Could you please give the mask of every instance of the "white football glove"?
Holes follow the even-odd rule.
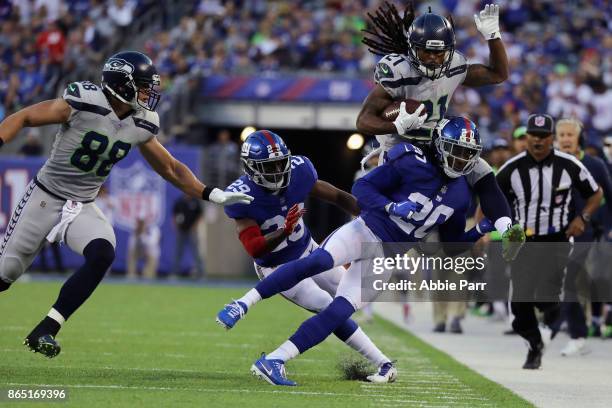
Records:
[[[209,197],[209,201],[222,205],[229,205],[237,203],[244,204],[249,204],[254,199],[252,196],[241,193],[230,192],[226,192],[218,188],[214,188],[211,192]]]
[[[488,4],[480,11],[479,15],[474,15],[475,24],[478,30],[484,36],[485,40],[501,39],[501,35],[499,27],[499,5],[493,4]]]
[[[393,122],[396,128],[399,135],[405,135],[407,131],[420,128],[423,124],[427,118],[427,113],[419,116],[425,107],[423,103],[411,114],[406,111],[405,102],[401,102],[398,116]]]

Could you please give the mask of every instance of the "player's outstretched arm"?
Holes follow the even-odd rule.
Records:
[[[356,126],[359,132],[370,135],[396,133],[397,130],[393,122],[388,121],[382,118],[381,114],[387,106],[393,102],[393,98],[389,94],[381,85],[377,84],[372,90],[366,98],[358,115]]]
[[[26,127],[34,127],[52,124],[59,124],[68,122],[71,113],[71,109],[67,102],[61,99],[46,100],[22,109],[12,114],[0,123],[0,146],[5,143],[9,142],[15,138],[19,131]]]
[[[468,66],[467,73],[463,85],[471,87],[475,87],[502,83],[509,77],[509,66],[506,51],[502,41],[499,26],[499,6],[491,4],[486,6],[479,14],[474,16],[476,26],[487,42],[490,52],[489,65],[477,64],[472,64]]]
[[[318,179],[310,193],[310,195],[335,205],[349,214],[355,216],[359,215],[360,211],[361,211],[357,203],[357,199],[352,194],[340,189],[329,183]]]
[[[249,204],[254,198],[246,194],[231,192],[227,192],[215,187],[206,186],[198,180],[189,168],[184,164],[173,157],[159,142],[155,137],[139,146],[143,156],[155,171],[165,179],[189,196],[206,200],[223,205],[228,205],[236,203]]]
[[[272,251],[288,237],[293,231],[298,223],[300,218],[305,214],[306,210],[301,208],[297,205],[292,206],[287,215],[283,227],[264,235],[263,235],[259,226],[253,219],[236,219],[236,225],[239,238],[247,252],[254,258],[258,258]]]

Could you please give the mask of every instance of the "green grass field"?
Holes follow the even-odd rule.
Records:
[[[474,407],[522,407],[531,405],[504,388],[484,378],[400,329],[380,319],[363,327],[384,352],[398,361],[399,379],[395,384],[378,385],[342,379],[339,362],[358,359],[358,355],[334,338],[330,338],[318,347],[289,363],[287,367],[290,378],[298,382],[298,387],[274,387],[250,375],[249,367],[262,351],[269,352],[288,337],[309,314],[281,298],[264,301],[231,331],[227,332],[214,322],[216,311],[233,296],[238,296],[243,290],[175,286],[103,285],[63,328],[58,337],[63,347],[62,354],[51,360],[27,351],[21,344],[23,338],[39,320],[56,298],[60,283],[25,283],[16,285],[0,297],[0,388],[14,388],[50,386],[67,388],[69,401],[58,406],[97,407],[159,407],[193,406],[206,407],[359,407],[363,406],[390,407],[436,407],[451,406]],[[47,404],[22,402],[15,405],[40,407]]]

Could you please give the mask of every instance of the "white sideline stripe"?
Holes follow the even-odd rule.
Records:
[[[214,371],[202,369],[202,370],[191,369],[169,368],[155,368],[133,367],[121,367],[99,366],[90,367],[61,365],[53,365],[52,368],[75,370],[89,369],[94,370],[126,371],[149,372],[172,372],[195,373],[199,373],[203,374],[207,373],[222,374],[228,374],[228,371]],[[324,373],[320,373],[315,376],[320,377],[339,378],[341,375],[328,374]],[[39,368],[36,366],[29,366],[26,368]],[[310,377],[308,374],[303,377]]]
[[[388,402],[399,402],[418,403],[422,401],[398,399],[386,400],[387,395],[377,394],[368,395],[326,392],[278,390],[263,390],[241,389],[207,388],[162,387],[138,386],[127,386],[111,384],[107,385],[83,384],[48,384],[26,383],[5,383],[9,386],[19,386],[64,388],[68,389],[73,388],[112,389],[127,389],[140,390],[163,391],[186,391],[207,392],[220,393],[218,392],[237,393],[253,393],[280,394],[306,395],[321,396],[331,396],[335,397],[339,396],[357,398],[383,398]]]

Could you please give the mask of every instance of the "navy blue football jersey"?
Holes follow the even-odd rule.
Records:
[[[288,210],[295,204],[300,204],[301,208],[318,178],[317,172],[309,159],[304,156],[291,156],[291,172],[289,185],[283,190],[275,194],[252,182],[245,174],[227,187],[226,191],[240,192],[253,196],[254,200],[249,204],[235,204],[224,207],[226,214],[233,219],[252,219],[258,224],[264,235],[283,227]],[[301,218],[292,234],[288,237],[271,252],[253,260],[262,267],[271,267],[281,265],[299,258],[307,248],[311,240],[311,235]]]
[[[354,184],[353,191],[362,210],[361,216],[369,228],[384,242],[415,242],[423,239],[437,225],[443,242],[461,241],[465,226],[465,218],[470,206],[472,193],[465,177],[450,178],[445,175],[439,165],[432,163],[432,158],[428,157],[419,148],[407,143],[400,143],[389,150],[387,162],[373,170]],[[422,205],[420,211],[414,213],[410,219],[389,215],[385,209],[386,205],[392,202],[400,202],[410,200]]]

